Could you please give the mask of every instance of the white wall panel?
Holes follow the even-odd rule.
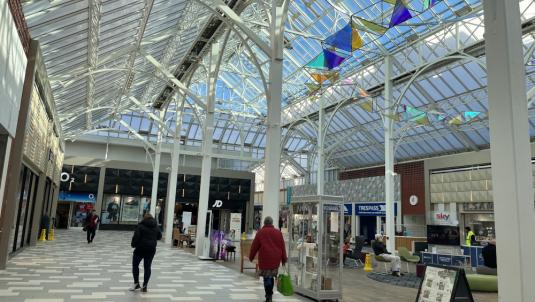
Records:
[[[6,129],[10,136],[14,137],[15,135],[21,96],[24,82],[27,59],[20,41],[15,24],[8,6],[7,1],[0,1],[0,95],[0,124]]]

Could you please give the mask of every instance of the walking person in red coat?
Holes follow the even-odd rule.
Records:
[[[258,252],[258,264],[260,271],[260,276],[263,277],[266,296],[266,302],[271,302],[273,293],[274,283],[274,279],[278,274],[278,269],[281,263],[284,265],[287,261],[287,257],[284,240],[281,231],[277,229],[273,226],[273,219],[267,215],[264,220],[264,226],[257,233],[251,247],[249,258],[252,262]]]

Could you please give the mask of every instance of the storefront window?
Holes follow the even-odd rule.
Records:
[[[490,213],[472,213],[470,214],[464,214],[464,222],[465,226],[469,226],[473,230],[476,235],[476,241],[483,241],[493,239],[495,238],[495,227],[494,214]]]
[[[87,216],[87,213],[93,209],[94,205],[95,204],[89,203],[73,203],[72,217],[71,222],[71,227],[83,227]]]
[[[146,197],[141,197],[141,204],[139,208],[139,216],[138,220],[140,221],[144,218],[143,217],[145,214],[150,212],[150,199]]]
[[[139,220],[140,204],[140,198],[136,196],[122,196],[122,203],[120,219],[121,224],[137,224]]]
[[[118,224],[119,222],[120,207],[121,195],[104,195],[102,211],[101,220],[101,224]]]

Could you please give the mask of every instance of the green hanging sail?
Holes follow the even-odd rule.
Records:
[[[304,66],[306,67],[314,69],[318,69],[323,70],[328,69],[326,68],[325,59],[325,55],[323,51],[319,54],[319,55],[306,65]]]
[[[432,7],[438,2],[441,0],[423,0],[423,5],[422,3],[423,7],[422,6],[423,10],[426,10]]]

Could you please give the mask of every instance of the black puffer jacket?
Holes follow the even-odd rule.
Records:
[[[132,239],[131,244],[132,248],[135,248],[135,253],[151,253],[155,252],[157,244],[157,240],[160,240],[162,237],[160,230],[156,223],[155,219],[151,218],[152,219],[145,219],[137,225],[134,235]]]

